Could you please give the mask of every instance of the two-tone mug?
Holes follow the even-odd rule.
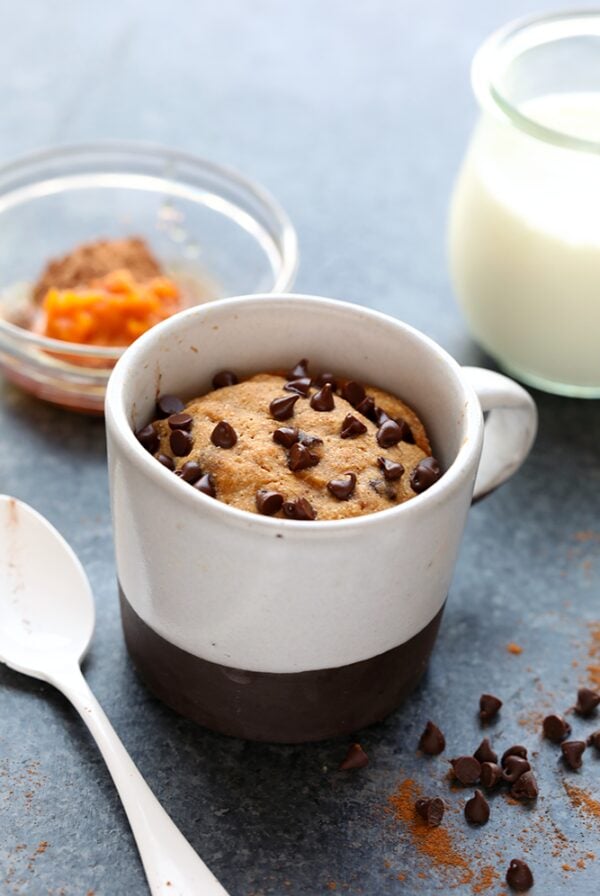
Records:
[[[295,295],[253,295],[195,307],[164,321],[137,340],[118,361],[109,383],[106,402],[110,479],[117,566],[127,647],[142,677],[155,694],[179,712],[215,730],[246,738],[295,743],[351,732],[388,715],[416,685],[425,670],[436,637],[471,501],[503,483],[525,460],[536,431],[536,409],[531,397],[510,379],[488,370],[460,367],[439,345],[410,326],[373,310],[323,298]],[[133,432],[153,417],[157,394],[171,393],[190,398],[208,392],[214,372],[228,367],[241,375],[290,367],[299,357],[309,357],[314,369],[328,369],[386,390],[410,404],[424,422],[444,474],[435,486],[406,502],[374,514],[333,521],[291,521],[241,511],[192,489],[145,452]]]

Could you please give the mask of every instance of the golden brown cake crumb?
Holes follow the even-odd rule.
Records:
[[[141,442],[170,469],[189,471],[189,483],[202,471],[205,487],[196,487],[241,510],[293,518],[288,506],[299,499],[308,501],[318,520],[334,520],[378,512],[415,496],[410,477],[417,465],[432,452],[423,424],[405,402],[371,385],[363,387],[378,409],[393,420],[401,417],[410,428],[407,439],[382,448],[381,421],[374,423],[337,392],[333,394],[333,409],[328,391],[320,395],[318,387],[311,386],[307,396],[299,395],[291,408],[285,402],[296,394],[283,388],[289,378],[264,372],[239,383],[223,386],[180,407],[170,395],[163,401],[165,409],[179,412],[157,421],[137,434]],[[300,435],[291,445],[278,444],[272,436],[277,429],[297,429]],[[292,416],[273,419],[277,409]],[[350,425],[350,437],[343,438],[340,433]],[[359,432],[353,437],[352,424]],[[356,422],[349,425],[348,414]],[[218,375],[227,383],[226,374]]]

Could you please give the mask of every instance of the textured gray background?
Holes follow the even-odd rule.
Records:
[[[458,812],[447,824],[458,849],[476,852],[475,869],[488,862],[501,870],[528,845],[539,894],[587,893],[600,882],[600,855],[573,873],[561,869],[597,847],[600,823],[580,816],[565,796],[557,753],[518,720],[541,707],[569,707],[579,678],[584,680],[589,622],[600,619],[599,405],[539,395],[540,435],[530,460],[510,484],[473,509],[435,656],[426,680],[405,708],[386,722],[359,735],[372,760],[368,769],[348,776],[337,771],[346,741],[293,748],[262,746],[222,738],[192,726],[158,704],[140,686],[126,656],[119,627],[107,492],[103,424],[49,408],[0,385],[0,489],[30,502],[56,525],[78,552],[92,581],[98,608],[97,632],[86,669],[88,679],[144,775],[182,830],[235,896],[290,893],[305,896],[333,891],[352,894],[447,893],[452,882],[416,853],[407,830],[384,813],[397,782],[412,775],[428,793],[441,792],[460,810],[464,796],[447,788],[443,759],[427,762],[414,754],[420,728],[430,716],[445,729],[449,755],[475,748],[481,736],[474,709],[481,689],[497,693],[506,701],[500,720],[490,729],[501,746],[522,740],[534,750],[543,795],[531,811],[496,798],[486,830],[467,830]],[[463,363],[485,362],[469,339],[450,293],[444,247],[445,218],[451,185],[476,114],[468,82],[469,59],[484,36],[504,20],[528,12],[526,2],[479,0],[284,2],[249,0],[87,3],[1,0],[0,154],[3,160],[49,144],[104,137],[142,138],[177,146],[232,165],[261,180],[279,197],[298,227],[302,256],[297,288],[367,304],[400,316],[438,339]],[[52,689],[0,669],[0,894],[134,896],[148,892],[128,827],[105,768],[78,718]],[[589,754],[576,782],[600,799],[600,757]],[[570,840],[556,856],[557,833],[545,838],[554,823]],[[509,640],[524,646],[520,657],[505,651]],[[472,883],[453,892],[472,893]]]

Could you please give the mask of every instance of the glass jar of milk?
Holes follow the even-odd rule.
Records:
[[[473,62],[472,81],[482,112],[456,185],[450,213],[450,261],[455,292],[476,340],[511,374],[546,391],[581,397],[600,397],[600,10],[554,15],[513,23],[491,37],[480,49]]]

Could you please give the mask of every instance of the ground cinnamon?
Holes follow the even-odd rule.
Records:
[[[405,779],[399,785],[388,801],[396,819],[405,825],[411,836],[414,844],[421,855],[430,859],[436,868],[442,868],[459,874],[458,883],[467,884],[472,881],[474,875],[467,858],[456,850],[447,827],[429,827],[415,812],[415,800],[421,796],[421,790],[413,779]]]
[[[50,261],[34,285],[32,293],[35,303],[41,303],[50,289],[76,289],[89,286],[91,282],[104,277],[118,269],[127,269],[135,280],[143,282],[162,275],[161,266],[144,240],[138,237],[132,237],[119,240],[100,240],[80,245],[65,255]]]
[[[472,885],[472,892],[475,894],[486,894],[491,888],[500,878],[500,876],[493,866],[488,865],[481,868],[479,879]]]
[[[596,622],[589,624],[590,636],[590,643],[588,651],[589,662],[587,669],[590,687],[596,689],[600,689],[600,623]]]
[[[573,805],[577,809],[588,818],[600,820],[600,801],[595,799],[582,789],[566,780],[563,780],[563,786]]]

